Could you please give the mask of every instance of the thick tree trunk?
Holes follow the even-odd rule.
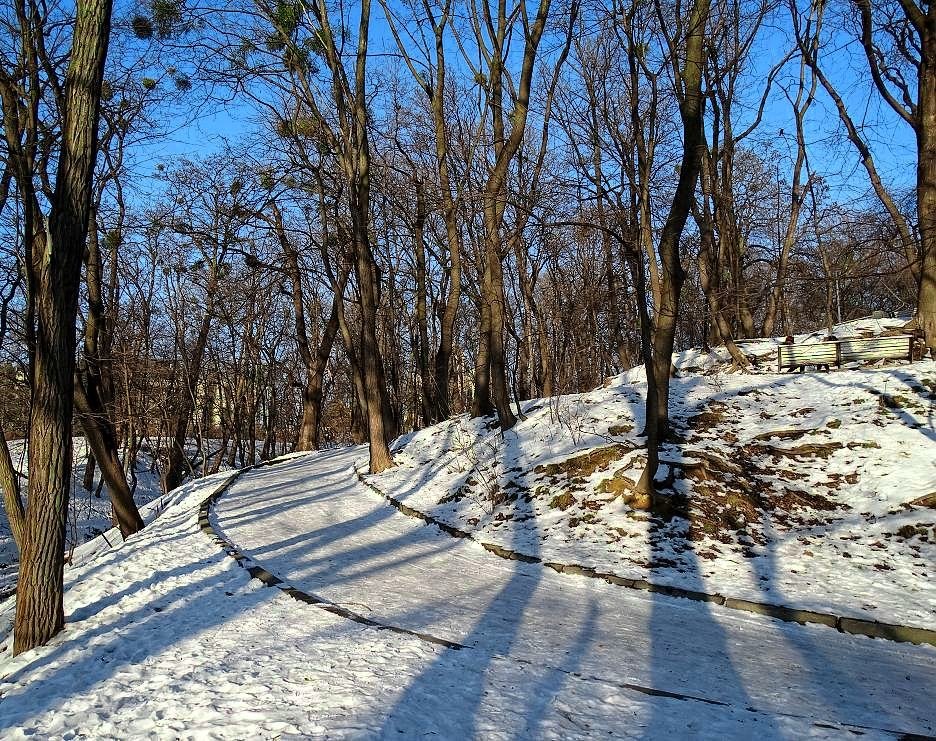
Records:
[[[494,164],[485,183],[482,196],[484,216],[484,270],[482,296],[486,317],[483,311],[473,414],[484,413],[490,402],[489,391],[498,414],[501,430],[506,431],[516,425],[516,418],[510,406],[506,364],[505,339],[505,318],[501,233],[506,203],[506,185],[509,168],[522,143],[528,116],[531,87],[538,47],[544,31],[550,6],[550,0],[540,0],[533,23],[528,19],[523,8],[524,38],[521,67],[514,94],[510,133],[506,134],[504,109],[505,69],[508,52],[506,47],[508,22],[506,6],[502,3],[498,6],[496,20],[488,22],[493,48],[489,60],[487,105],[492,116]],[[478,387],[478,382],[490,383],[490,389]],[[481,367],[485,354],[488,368]]]
[[[356,269],[361,302],[361,321],[360,338],[363,390],[367,405],[365,410],[370,448],[370,473],[379,473],[394,465],[389,449],[389,436],[384,413],[385,409],[386,384],[376,330],[377,308],[376,283],[376,268],[367,239],[359,224],[357,230]]]
[[[536,310],[538,331],[537,336],[540,360],[540,393],[542,398],[548,398],[554,395],[554,382],[555,374],[553,364],[553,348],[551,342],[546,318],[541,311]]]
[[[364,412],[370,446],[370,473],[378,473],[392,466],[393,462],[389,449],[390,431],[386,414],[388,408],[386,382],[377,334],[377,309],[378,303],[377,268],[372,252],[368,234],[369,190],[365,166],[366,158],[358,163],[359,170],[354,188],[355,194],[352,198],[352,233],[354,242],[355,268],[360,300],[360,332],[359,336],[361,380],[363,386]],[[361,144],[362,151],[366,151],[366,144]]]
[[[491,388],[492,398],[502,431],[510,429],[516,424],[516,418],[510,404],[509,384],[507,378],[505,340],[504,331],[506,319],[503,266],[499,255],[492,254],[490,258],[491,272],[491,280],[489,297],[491,322],[489,343],[490,355]]]
[[[439,119],[436,123],[437,135],[437,157],[442,191],[443,209],[450,263],[449,268],[449,289],[440,323],[439,345],[435,357],[434,379],[435,383],[431,422],[438,422],[449,418],[451,413],[449,385],[450,369],[455,327],[461,296],[461,240],[448,172],[447,157],[447,149],[440,144],[440,140],[444,142],[445,133],[439,101]],[[444,87],[437,94],[442,95]]]
[[[103,72],[110,32],[111,2],[107,0],[78,0],[72,49],[65,80],[65,104],[61,148],[49,219],[49,238],[46,251],[35,264],[36,274],[31,282],[37,322],[34,352],[30,362],[31,394],[29,449],[29,489],[27,501],[25,543],[21,558],[14,628],[14,655],[45,643],[64,627],[63,588],[65,529],[72,463],[72,412],[76,340],[76,323],[82,258],[87,234]]]
[[[274,227],[282,248],[291,285],[297,344],[306,372],[306,383],[303,390],[302,405],[303,413],[296,443],[296,450],[315,450],[319,448],[324,374],[339,326],[339,310],[348,272],[343,271],[333,287],[335,293],[329,318],[326,323],[315,356],[311,350],[306,325],[302,277],[297,250],[288,239],[279,208],[273,202]]]
[[[303,392],[303,413],[297,445],[297,450],[318,450],[320,443],[324,375],[339,326],[338,315],[338,300],[333,298],[331,313],[326,323],[316,356],[311,368],[307,368],[307,380]]]
[[[87,457],[82,482],[82,488],[86,491],[90,492],[94,487],[94,477],[96,469],[96,465],[94,455],[89,446],[89,450],[87,452]],[[76,384],[78,383],[76,379]]]
[[[710,318],[713,322],[716,332],[718,342],[724,345],[735,364],[741,367],[747,367],[750,363],[736,344],[732,335],[731,327],[725,316],[721,298],[721,288],[718,278],[718,268],[714,256],[714,234],[707,220],[707,215],[703,215],[697,221],[700,234],[700,249],[697,262],[700,282],[706,301]]]
[[[431,101],[435,138],[437,169],[439,174],[443,216],[449,255],[449,289],[440,323],[439,345],[435,358],[435,391],[431,422],[439,422],[449,418],[451,411],[449,388],[450,367],[454,337],[454,328],[458,313],[461,295],[461,237],[449,173],[448,154],[448,135],[445,122],[446,62],[445,54],[444,29],[451,13],[448,6],[439,23],[435,26],[436,72],[435,86]]]
[[[108,410],[111,384],[107,382],[101,343],[105,322],[101,257],[96,230],[95,208],[91,208],[87,243],[86,280],[88,296],[88,312],[84,336],[84,352],[75,381],[75,404],[80,422],[91,450],[89,458],[90,478],[93,486],[93,461],[97,463],[107,487],[112,506],[113,518],[125,538],[143,528],[143,522],[135,503],[120,462],[116,432]]]

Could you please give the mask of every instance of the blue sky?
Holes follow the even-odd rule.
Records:
[[[874,152],[877,165],[886,183],[901,191],[911,188],[915,181],[915,142],[910,128],[893,113],[872,90],[863,55],[856,43],[837,38],[838,47],[834,56],[826,56],[826,71],[844,97]],[[259,121],[257,112],[244,102],[212,104],[209,110],[194,121],[168,124],[174,131],[164,140],[149,146],[137,153],[137,172],[145,178],[153,172],[157,164],[171,166],[173,160],[181,156],[204,156],[222,149],[226,142],[235,143],[256,132]],[[824,175],[833,194],[844,202],[869,193],[869,182],[852,145],[846,139],[834,105],[820,88],[808,119],[809,158],[811,167]],[[789,106],[779,87],[774,87],[761,126],[751,137],[750,146],[769,145],[781,153],[780,173],[787,173],[795,150]],[[762,29],[754,54],[750,97],[752,105],[758,100],[768,71],[792,44],[781,15],[773,26]],[[388,31],[379,5],[374,4],[371,46],[375,54],[394,53],[396,47]],[[797,72],[798,64],[790,63],[785,79],[789,81]],[[176,120],[183,121],[186,111],[179,109]]]

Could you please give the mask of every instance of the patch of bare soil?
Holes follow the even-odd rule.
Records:
[[[686,427],[696,432],[702,432],[713,429],[718,426],[727,419],[730,408],[729,405],[723,402],[716,401],[708,405],[705,410],[686,419]]]
[[[563,476],[570,481],[579,478],[587,477],[598,471],[607,470],[613,462],[618,461],[635,448],[618,443],[608,446],[601,447],[556,463],[540,465],[534,468],[534,472],[551,477]]]
[[[797,488],[792,485],[779,487],[773,485],[778,475],[784,480],[792,482],[806,478],[805,474],[792,468],[781,468],[777,465],[782,455],[797,459],[826,457],[841,446],[808,445],[789,451],[755,444],[738,447],[737,455],[730,460],[709,451],[685,450],[692,462],[665,462],[671,472],[667,482],[673,492],[672,515],[684,517],[689,524],[686,536],[690,541],[699,541],[707,537],[725,543],[737,542],[740,537],[750,543],[765,543],[761,523],[766,515],[777,526],[789,526],[815,518],[817,512],[830,512],[844,506],[816,491],[815,487]],[[826,484],[831,490],[841,485],[841,475],[834,479],[830,476]]]

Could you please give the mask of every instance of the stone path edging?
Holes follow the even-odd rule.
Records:
[[[343,618],[377,629],[405,635],[453,650],[472,650],[471,646],[400,627],[375,621],[315,595],[296,589],[271,573],[217,532],[210,522],[210,509],[241,476],[256,469],[288,461],[292,457],[269,460],[235,471],[217,486],[199,505],[198,523],[201,530],[241,567],[265,586],[278,589],[295,600],[312,605]],[[620,682],[559,669],[563,673],[582,679],[601,682],[649,696],[699,702],[717,706],[730,707],[730,703],[715,699],[658,689],[628,682]],[[355,468],[356,475],[363,484],[378,493],[403,513],[435,525],[447,533],[475,540],[471,534],[440,522],[391,498],[364,480],[359,471]],[[823,723],[816,719],[811,719],[816,727],[882,731],[899,736],[901,732],[850,724],[832,725]],[[544,563],[540,560],[523,554],[514,554],[512,559],[535,563]],[[502,659],[513,661],[519,664],[530,664],[530,660],[509,656],[495,655]],[[806,718],[792,713],[777,713],[792,718]],[[488,550],[501,547],[480,543]],[[746,709],[759,715],[763,712],[752,707]],[[928,741],[931,737],[913,736]],[[546,564],[554,568],[559,564]]]
[[[359,481],[384,499],[403,514],[435,526],[450,536],[474,541],[486,550],[503,559],[543,565],[557,572],[603,580],[607,583],[643,591],[716,604],[728,608],[757,614],[789,622],[818,624],[834,628],[843,633],[900,642],[936,645],[936,630],[846,617],[833,614],[729,597],[715,593],[708,593],[669,585],[655,584],[646,580],[629,578],[599,571],[591,567],[549,561],[480,540],[472,533],[443,522],[431,515],[415,509],[386,493],[364,478],[360,470],[355,466],[354,471]]]
[[[231,542],[217,532],[210,522],[210,511],[215,502],[243,475],[259,468],[291,460],[291,458],[270,460],[238,470],[229,476],[199,504],[198,523],[201,530],[253,577],[262,582],[264,586],[276,588],[298,601],[312,605],[343,618],[374,628],[415,637],[427,642],[458,650],[466,647],[461,644],[431,635],[375,621],[315,595],[298,590],[270,572],[241,551]]]

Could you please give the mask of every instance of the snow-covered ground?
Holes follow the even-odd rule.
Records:
[[[936,693],[936,649],[847,636],[826,628],[786,624],[664,596],[639,593],[497,559],[473,544],[451,538],[400,515],[354,479],[350,465],[366,451],[353,449],[303,456],[246,474],[218,504],[218,526],[267,567],[277,569],[299,588],[317,592],[371,618],[457,638],[466,648],[453,650],[409,636],[366,627],[259,586],[198,529],[198,504],[225,476],[202,479],[171,494],[161,515],[145,530],[111,550],[96,541],[76,549],[75,565],[67,569],[66,630],[45,647],[11,659],[8,636],[0,654],[0,737],[127,738],[595,738],[841,738],[854,729],[867,739],[936,731],[936,711],[926,699]],[[0,617],[9,620],[12,604],[0,606]]]
[[[880,729],[933,733],[936,707],[924,700],[936,693],[936,649],[847,636],[828,628],[784,623],[706,604],[619,588],[595,580],[555,573],[542,566],[500,560],[470,541],[455,539],[400,514],[352,478],[349,465],[367,452],[351,450],[305,457],[245,475],[216,506],[216,523],[226,536],[287,583],[383,623],[425,633],[469,646],[472,659],[466,674],[447,664],[423,668],[415,682],[407,678],[404,699],[460,687],[447,712],[453,722],[448,733],[429,715],[420,727],[381,723],[383,730],[400,729],[407,738],[435,733],[444,738],[539,737],[541,729],[524,725],[522,713],[567,716],[558,734],[629,735],[646,738],[701,736],[716,738],[793,737],[819,732],[816,723],[851,724]],[[522,686],[514,689],[522,717],[497,717],[501,707],[494,701],[503,660],[526,665]],[[597,708],[604,701],[615,707],[623,700],[640,706],[618,718]],[[655,697],[639,697],[635,687],[686,698],[673,707]],[[566,692],[576,687],[592,701],[578,706]]]
[[[73,448],[72,495],[69,500],[66,535],[66,543],[70,555],[78,546],[112,529],[111,506],[106,487],[100,487],[100,471],[95,469],[94,483],[90,490],[85,490],[82,485],[88,451],[85,438],[76,437]],[[5,596],[14,588],[18,566],[18,553],[4,508],[0,505],[0,596]],[[134,491],[134,498],[139,508],[159,498],[161,491],[158,474],[152,471],[152,458],[141,452],[136,463],[135,471],[138,483]],[[27,485],[26,445],[22,439],[8,441],[14,466],[21,474],[21,489],[25,497]],[[109,538],[120,538],[119,532],[115,531]]]
[[[670,520],[652,517],[632,495],[646,455],[640,447],[646,385],[642,368],[629,371],[590,393],[526,402],[523,420],[503,436],[484,421],[462,418],[403,437],[394,445],[397,467],[368,480],[393,497],[490,542],[551,561],[591,566],[603,572],[740,598],[936,629],[936,362],[890,362],[823,373],[777,373],[775,339],[743,343],[744,351],[758,362],[751,372],[730,372],[727,354],[689,351],[674,357],[680,375],[672,380],[671,414],[679,441],[664,448],[660,478],[669,478],[674,495]],[[899,320],[864,320],[835,328],[838,338],[900,332]],[[822,340],[824,333],[796,337],[798,343]]]
[[[117,543],[122,539],[119,531],[113,528],[110,500],[106,486],[102,486],[100,471],[96,467],[91,490],[84,490],[83,481],[88,454],[88,447],[84,437],[75,437],[73,443],[72,494],[69,500],[66,535],[67,559],[71,558],[76,547],[95,538],[103,533],[105,545]],[[146,506],[162,497],[162,490],[158,468],[154,463],[153,453],[147,445],[138,454],[134,471],[137,482],[134,491],[134,499],[141,512],[155,510]],[[15,588],[18,571],[18,553],[4,508],[0,504],[0,599],[7,597]],[[21,476],[21,491],[25,500],[28,482],[27,451],[24,439],[8,441],[14,466]],[[186,445],[190,460],[198,459],[198,442],[191,438]],[[221,447],[216,440],[208,440],[209,447],[216,451]],[[220,471],[231,471],[225,460],[220,467]]]
[[[149,527],[122,543],[113,531],[77,547],[66,573],[66,630],[43,648],[12,658],[10,628],[15,600],[0,603],[0,737],[345,738],[788,738],[936,734],[936,648],[845,635],[827,627],[786,623],[705,603],[638,591],[495,557],[472,542],[450,537],[399,513],[356,480],[352,466],[366,463],[366,448],[301,455],[245,474],[215,506],[214,527],[286,583],[380,623],[456,642],[457,650],[410,635],[367,627],[258,584],[198,528],[198,505],[228,474],[198,480],[142,508]],[[666,521],[646,512],[630,490],[641,465],[642,372],[635,370],[588,394],[528,402],[522,422],[503,436],[480,421],[460,419],[399,439],[396,468],[369,480],[386,492],[486,540],[539,557],[737,597],[928,627],[936,625],[934,509],[926,505],[936,488],[936,363],[928,361],[802,375],[773,372],[775,341],[746,344],[748,355],[765,358],[753,372],[730,373],[724,356],[689,352],[677,356],[672,405],[678,442],[663,453],[673,505]],[[896,329],[867,321],[837,329],[838,336]]]

